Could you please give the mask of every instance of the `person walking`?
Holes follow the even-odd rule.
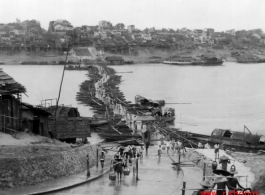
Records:
[[[230,171],[231,176],[229,177],[227,177],[227,181],[229,186],[228,189],[229,189],[231,194],[236,194],[234,190],[237,189],[237,186],[242,189],[245,190],[252,190],[249,188],[245,188],[242,186],[240,184],[237,178],[233,176],[235,175],[233,174],[235,174],[239,173],[235,170],[235,166],[233,169],[233,166],[231,166]]]
[[[231,187],[230,187],[228,183],[226,178],[223,176],[217,176],[217,177],[214,182],[214,184],[212,188],[212,189],[216,188],[214,187],[217,186],[216,193],[216,195],[227,195],[226,188],[226,187],[229,188],[233,188]]]
[[[131,159],[132,163],[133,175],[137,174],[136,173],[136,161],[137,159],[138,158],[134,157]]]
[[[101,167],[104,168],[105,154],[104,150],[103,152],[102,150],[100,156]]]
[[[203,148],[203,144],[200,142],[198,142],[198,148],[201,149]]]
[[[129,146],[126,146],[124,150],[124,156],[127,160],[129,156]]]
[[[169,153],[171,142],[170,141],[166,143],[167,155]]]
[[[229,162],[230,165],[230,159],[226,156],[224,155],[220,157],[219,164],[222,164],[222,170],[228,171],[227,170],[227,166]]]
[[[158,150],[158,157],[160,158],[162,153],[162,149],[160,144]]]
[[[89,155],[87,155],[87,177],[90,177],[90,162]]]
[[[121,157],[123,157],[124,151],[124,146],[120,146],[119,151],[117,152],[119,152]]]
[[[143,146],[140,146],[139,151],[140,159],[143,159],[143,150],[144,150]]]
[[[135,146],[133,146],[132,149],[132,155],[135,159],[137,156],[137,150]]]
[[[220,146],[219,143],[217,143],[214,145],[215,151],[214,149],[215,155],[215,159],[219,159],[219,150]]]
[[[176,151],[175,152],[175,147],[176,143],[174,139],[171,144],[173,145],[171,147],[172,151],[172,155],[174,155]]]
[[[203,187],[197,191],[194,191],[196,192],[191,194],[198,195],[207,194],[209,194],[204,192],[210,192],[210,188],[213,186],[213,182],[212,184],[209,180],[205,180],[201,182],[200,181],[200,185]]]
[[[146,155],[148,155],[148,149],[150,144],[149,141],[146,141],[145,148],[146,146]]]
[[[116,165],[115,163],[116,169],[115,168],[117,175],[119,181],[121,181],[123,169],[123,163],[122,158],[121,160],[120,158],[116,160]]]

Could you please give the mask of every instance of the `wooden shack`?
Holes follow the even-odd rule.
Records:
[[[21,93],[25,93],[26,91],[25,87],[23,86],[19,83],[15,81],[12,77],[7,74],[0,67],[0,131],[7,133],[13,133],[21,129],[20,118],[21,120]]]
[[[125,63],[125,61],[122,57],[118,56],[108,56],[104,59],[109,63],[107,64],[114,65],[124,65]]]
[[[32,133],[48,137],[49,136],[48,129],[48,125],[49,117],[51,114],[42,108],[36,107],[35,107],[32,105],[26,103],[22,103],[22,130],[26,132],[32,132]]]
[[[52,114],[52,115],[49,120],[49,129],[53,132],[54,138],[71,143],[75,143],[77,138],[82,138],[80,139],[86,140],[88,136],[89,138],[90,136],[90,119],[86,117],[81,117],[79,113],[77,108],[64,106],[58,106],[56,113],[55,115],[55,112],[56,106],[52,106],[45,109]],[[56,119],[56,121],[53,120]]]

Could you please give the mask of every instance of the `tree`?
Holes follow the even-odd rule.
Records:
[[[124,29],[125,27],[126,26],[122,23],[118,23],[118,25],[117,23],[115,27],[118,29]]]

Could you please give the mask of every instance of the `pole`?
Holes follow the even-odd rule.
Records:
[[[246,188],[248,188],[248,174],[246,177]]]
[[[205,180],[206,170],[206,163],[204,161],[203,174],[203,182]]]
[[[180,148],[178,148],[178,152],[179,156],[178,161],[178,170],[180,170]]]
[[[136,180],[139,180],[138,175],[138,157],[136,160]]]
[[[3,125],[4,123],[4,130],[3,128],[5,134],[5,113],[4,115],[4,120]]]
[[[90,177],[90,162],[89,155],[87,155],[87,177]]]
[[[180,112],[180,116],[181,128],[181,132],[182,130],[182,119],[181,114]]]
[[[186,182],[183,182],[182,193],[182,195],[185,195]]]
[[[58,104],[60,99],[61,90],[64,76],[66,64],[69,52],[70,46],[70,42],[69,40],[67,51],[66,58],[63,70],[63,72],[61,80],[59,92],[58,97],[56,104],[54,116],[54,131],[56,131],[56,113],[58,108]]]
[[[97,164],[96,165],[98,168],[98,146],[97,148],[96,152],[97,151],[96,155],[97,159]]]

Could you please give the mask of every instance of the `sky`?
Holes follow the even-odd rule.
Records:
[[[98,25],[98,21],[105,20],[110,21],[113,25],[124,22],[125,26],[132,25],[139,29],[154,27],[157,29],[167,28],[178,29],[185,27],[189,29],[194,29],[213,28],[217,31],[223,31],[231,29],[239,30],[246,29],[246,30],[260,28],[265,31],[265,0],[0,0],[0,23],[4,23],[15,22],[17,17],[20,21],[35,19],[41,22],[41,26],[47,30],[50,21],[58,19],[66,19],[75,27],[83,25]]]

